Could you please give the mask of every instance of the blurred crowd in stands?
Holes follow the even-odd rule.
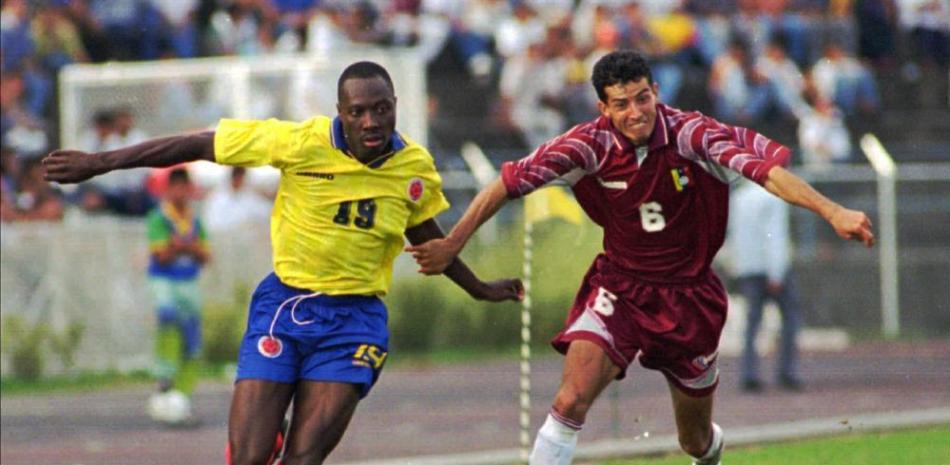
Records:
[[[365,45],[414,47],[427,60],[433,147],[451,149],[460,127],[510,139],[507,145],[522,152],[596,114],[596,96],[588,80],[594,62],[611,49],[637,48],[650,59],[663,102],[689,109],[698,109],[729,123],[756,127],[776,123],[797,130],[797,137],[781,140],[798,148],[798,162],[818,166],[857,160],[850,125],[876,120],[887,108],[882,82],[895,79],[911,81],[934,75],[945,87],[950,46],[950,2],[940,0],[240,0],[3,0],[0,27],[2,35],[2,221],[57,220],[68,203],[84,211],[141,216],[154,204],[161,182],[144,170],[115,173],[65,195],[43,181],[38,158],[57,146],[57,72],[70,63],[155,60],[230,55],[244,56],[304,52],[331,56],[334,50]],[[136,129],[134,107],[98,109],[78,149],[94,151],[135,143],[149,136]],[[942,99],[922,98],[909,105],[947,107],[945,90]]]

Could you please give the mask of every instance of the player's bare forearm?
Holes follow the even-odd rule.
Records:
[[[794,174],[777,165],[770,170],[764,186],[768,191],[789,203],[811,210],[826,220],[830,219],[838,209],[842,209],[843,207],[824,196],[803,180]]]
[[[410,241],[413,245],[404,249],[410,253],[420,266],[419,272],[430,275],[439,274],[445,271],[462,249],[476,229],[489,218],[496,213],[507,200],[507,192],[500,179],[487,186],[477,195],[459,222],[447,236],[443,237],[440,229],[438,236],[416,242],[410,237]]]
[[[489,282],[482,282],[475,274],[460,258],[452,255],[449,263],[441,273],[451,280],[475,299],[480,300],[498,301],[505,300],[520,300],[523,296],[523,286],[520,280],[514,279],[507,279]],[[406,230],[406,236],[413,246],[418,246],[444,240],[444,234],[441,228],[434,219],[430,219],[420,224]],[[418,260],[418,255],[414,251],[413,256]],[[413,247],[406,249],[412,251]]]
[[[76,150],[58,150],[51,153],[42,160],[46,171],[45,180],[63,183],[74,183],[83,181],[95,176],[115,170],[142,167],[165,167],[196,160],[214,161],[214,131],[205,132],[152,139],[141,143],[111,151],[90,153]]]
[[[764,187],[770,192],[788,202],[815,212],[829,223],[840,237],[859,241],[870,247],[875,243],[870,220],[864,212],[849,209],[827,198],[802,179],[782,167],[776,166],[769,171]]]

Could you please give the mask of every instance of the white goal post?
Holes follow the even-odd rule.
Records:
[[[248,57],[230,57],[126,63],[80,64],[67,66],[60,75],[60,138],[62,147],[76,147],[84,131],[90,129],[92,117],[99,110],[123,107],[129,109],[135,117],[137,126],[150,136],[159,136],[212,127],[220,117],[240,118],[274,118],[290,120],[302,120],[319,114],[331,116],[336,114],[336,87],[338,76],[346,66],[361,60],[375,61],[385,67],[392,77],[398,99],[398,129],[425,146],[427,142],[427,95],[424,62],[415,50],[394,48],[357,48],[352,50],[334,51],[333,56],[301,54]]]

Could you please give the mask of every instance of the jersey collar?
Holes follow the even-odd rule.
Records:
[[[338,115],[332,119],[331,142],[334,148],[341,151],[355,159],[351,153],[345,137],[343,129],[342,122]],[[390,143],[391,151],[371,161],[367,166],[371,168],[377,168],[383,165],[393,155],[406,147],[406,143],[398,132],[394,131],[391,137]]]

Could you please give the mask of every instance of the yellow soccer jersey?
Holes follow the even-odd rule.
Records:
[[[217,127],[214,142],[216,163],[248,167],[270,165],[281,170],[280,183],[271,218],[271,234],[275,272],[282,282],[293,287],[337,295],[348,294],[385,295],[391,282],[393,261],[403,248],[405,230],[435,216],[449,206],[441,190],[441,180],[431,156],[425,148],[397,133],[393,135],[393,152],[367,166],[348,155],[340,121],[323,116],[301,122],[222,119]]]

